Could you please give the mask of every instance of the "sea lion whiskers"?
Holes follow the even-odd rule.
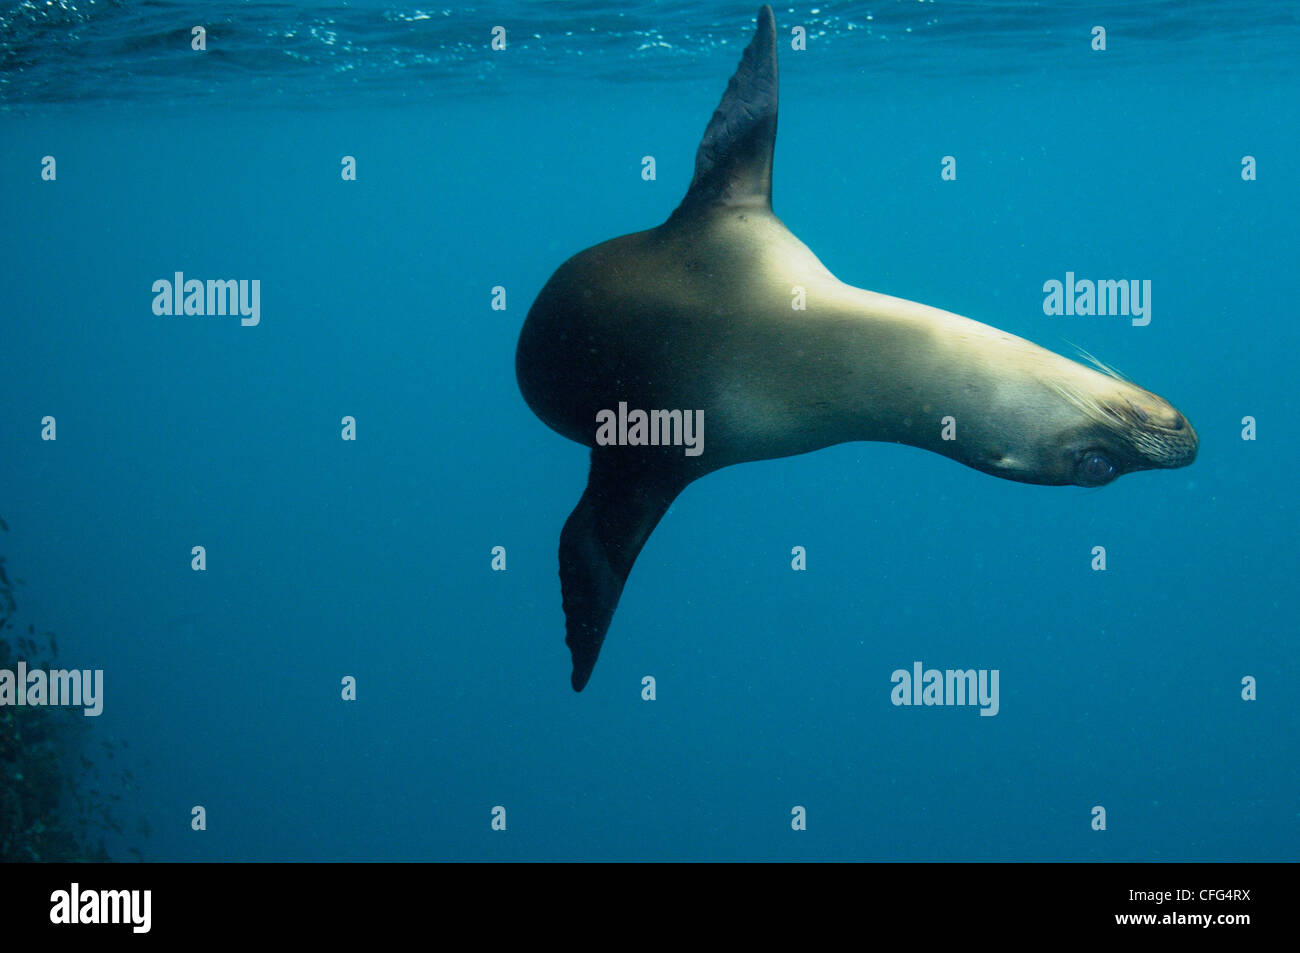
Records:
[[[1102,361],[1082,347],[1067,340],[1071,347],[1084,359],[1091,364],[1100,372],[1108,376],[1126,383],[1132,383],[1128,377],[1120,372],[1113,366]]]

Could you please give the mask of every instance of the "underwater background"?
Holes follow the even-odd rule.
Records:
[[[1296,637],[1298,190],[1300,30],[1295,6],[1272,3],[832,3],[776,7],[782,92],[773,209],[842,281],[961,313],[1071,356],[1082,347],[1181,409],[1201,437],[1190,469],[1133,474],[1099,490],[1003,482],[909,446],[861,443],[719,471],[687,488],[654,533],[632,572],[589,687],[571,691],[557,565],[558,532],[585,485],[588,453],[535,419],[515,385],[514,346],[531,300],[561,261],[598,241],[660,224],[686,192],[699,139],[753,30],[756,3],[513,3],[431,10],[380,3],[76,3],[0,3],[0,519],[0,543],[22,626],[57,632],[59,666],[104,670],[104,713],[83,720],[88,764],[131,774],[117,789],[110,855],[179,861],[417,859],[1296,860],[1300,850]],[[1043,314],[1043,283],[1070,273],[1152,281],[1151,321]],[[891,673],[913,665],[999,670],[1001,708],[893,706]],[[154,280],[260,279],[260,320],[153,314]],[[808,571],[791,571],[792,547],[805,546]],[[792,26],[806,27],[807,50],[791,50]],[[191,50],[192,26],[206,27],[206,51]],[[941,157],[955,157],[957,179],[941,180]]]

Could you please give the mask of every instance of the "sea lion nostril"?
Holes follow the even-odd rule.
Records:
[[[1174,420],[1170,428],[1171,430],[1178,431],[1184,429],[1184,419],[1180,414]]]

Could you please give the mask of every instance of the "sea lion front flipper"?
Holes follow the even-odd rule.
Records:
[[[572,652],[572,687],[581,692],[590,677],[629,572],[651,532],[689,480],[675,465],[657,465],[636,448],[606,447],[593,449],[587,487],[561,532],[559,555],[564,610],[566,618],[566,643]]]
[[[764,5],[758,12],[756,30],[707,127],[697,150],[694,177],[687,193],[672,217],[687,218],[715,205],[748,206],[771,211],[771,180],[778,111],[778,77],[776,28],[771,6]]]

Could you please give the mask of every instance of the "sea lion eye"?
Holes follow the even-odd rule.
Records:
[[[1098,486],[1103,485],[1111,481],[1118,475],[1115,467],[1103,454],[1096,452],[1090,452],[1083,459],[1079,467],[1079,482],[1086,486]]]

